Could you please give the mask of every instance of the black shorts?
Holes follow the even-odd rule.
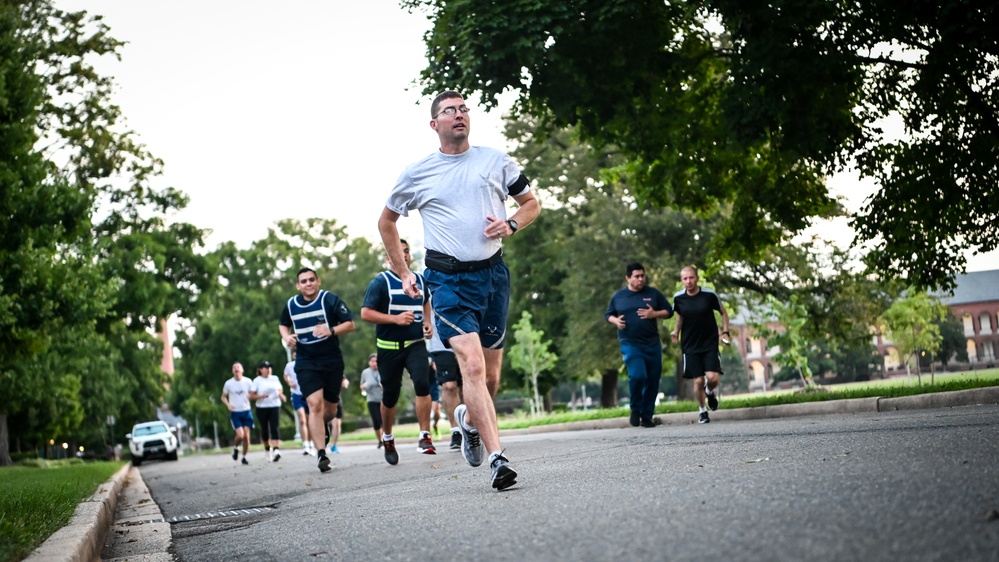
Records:
[[[716,372],[723,375],[719,351],[714,350],[709,351],[688,353],[683,353],[683,377],[689,379],[704,377],[706,372]]]
[[[280,412],[280,407],[257,407],[257,416],[260,421],[262,438],[264,440],[280,440],[279,428]]]
[[[437,351],[430,354],[436,366],[437,382],[440,386],[448,382],[457,382],[458,386],[462,387],[462,379],[460,369],[454,352],[446,351]]]
[[[334,403],[339,402],[340,392],[344,374],[344,362],[338,361],[312,362],[307,365],[296,365],[296,371],[303,396],[307,399],[310,395],[319,390],[323,390],[323,398],[328,402]]]
[[[384,392],[390,394],[398,392],[401,387],[404,368],[409,373],[417,396],[429,396],[429,364],[428,355],[425,343],[421,341],[399,350],[377,349],[378,369]]]

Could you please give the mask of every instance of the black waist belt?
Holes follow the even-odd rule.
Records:
[[[427,249],[425,259],[425,265],[429,268],[444,273],[452,274],[462,272],[474,272],[490,268],[502,259],[502,249],[498,250],[494,255],[489,258],[484,260],[464,262],[458,260],[454,257],[432,249]]]

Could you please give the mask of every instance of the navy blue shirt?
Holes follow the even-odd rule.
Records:
[[[326,323],[331,330],[339,324],[353,320],[352,314],[340,298],[333,293],[321,289],[315,300],[306,302],[300,294],[291,298],[283,308],[279,323],[290,328],[298,338],[296,368],[310,367],[314,364],[331,360],[342,361],[342,356],[337,335],[318,337],[311,334],[317,324]]]
[[[426,286],[421,274],[416,273],[416,287],[421,290],[421,296],[416,300],[404,294],[402,281],[393,271],[386,271],[374,277],[367,288],[362,307],[371,309],[385,314],[396,315],[409,311],[414,313],[414,322],[406,326],[391,324],[376,324],[376,338],[396,342],[423,340],[423,304],[426,297]]]
[[[657,319],[643,319],[638,316],[638,309],[650,306],[657,311],[665,310],[669,312],[667,318],[672,316],[673,310],[666,298],[661,292],[654,288],[647,286],[639,291],[633,291],[626,287],[615,292],[611,299],[605,314],[605,320],[612,316],[623,316],[626,326],[624,330],[618,330],[618,340],[623,344],[643,346],[662,343],[659,336]]]

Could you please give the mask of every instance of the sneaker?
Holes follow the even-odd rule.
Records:
[[[384,443],[380,440],[379,440],[376,447],[377,448],[379,449],[382,448],[383,444]]]
[[[710,419],[707,411],[705,411],[700,413],[698,421],[699,424],[703,424],[710,423]]]
[[[387,462],[391,465],[396,465],[399,461],[399,457],[393,440],[384,441],[384,455]]]
[[[329,445],[331,429],[331,425],[329,423],[325,423],[324,425],[325,429],[325,438],[324,447]]]
[[[323,452],[318,453],[318,467],[321,473],[329,472],[331,470],[329,457],[325,454],[325,450],[321,451]]]
[[[438,426],[438,422],[434,421],[432,428],[433,436],[439,438],[440,434]]]
[[[248,465],[249,464],[246,458],[244,457],[243,456],[241,463],[241,464],[246,465]]]
[[[277,462],[280,460],[281,456],[279,451],[275,450],[273,456],[273,462]]]
[[[235,461],[237,461],[239,457],[238,450],[238,448],[234,448],[233,451],[232,455],[232,459]]]
[[[330,452],[333,453],[338,453],[341,451],[337,448],[339,447],[335,444],[330,447]]]
[[[492,472],[492,487],[498,490],[503,490],[516,484],[517,473],[508,465],[509,461],[501,453],[491,460],[490,464]]]
[[[467,410],[466,405],[462,404],[455,409],[455,417],[462,436],[462,452],[465,459],[471,466],[477,467],[482,464],[485,454],[484,446],[481,443],[478,431],[473,428],[469,428],[465,422],[465,418],[467,414]]]
[[[311,454],[309,449],[308,447],[304,447],[303,450],[302,454],[303,456],[307,456]]]
[[[647,428],[651,428],[655,427],[661,423],[658,418],[649,418],[645,419],[642,419],[640,423],[641,423],[641,427]]]
[[[640,424],[640,414],[636,411],[632,411],[630,415],[630,425],[637,428]]]
[[[719,402],[717,397],[714,393],[706,395],[707,404],[710,410],[714,411],[718,409]]]
[[[424,454],[436,454],[435,448],[429,433],[428,433],[421,436],[418,443],[418,449]]]
[[[458,432],[452,432],[451,436],[451,440],[449,448],[451,450],[460,450],[462,442],[462,435],[460,431]]]

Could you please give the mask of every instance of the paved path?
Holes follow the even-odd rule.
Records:
[[[248,467],[236,465],[225,455],[190,457],[176,463],[148,463],[141,474],[165,517],[173,520],[170,552],[181,560],[449,560],[483,557],[493,560],[701,559],[706,560],[996,560],[999,547],[999,405],[718,422],[706,425],[676,423],[655,427],[505,436],[503,445],[521,476],[519,485],[499,494],[489,487],[487,468],[471,469],[456,452],[420,456],[413,445],[400,446],[401,464],[389,467],[373,445],[343,447],[330,474],[320,476],[311,457],[288,455],[278,463],[266,463],[259,452]]]
[[[650,466],[649,459],[656,459],[657,453],[642,453],[643,447],[652,450],[667,449],[672,452],[682,452],[685,441],[691,437],[683,428],[701,427],[703,433],[692,433],[707,436],[754,429],[756,424],[742,425],[746,421],[800,418],[790,426],[797,428],[815,425],[814,416],[826,416],[820,427],[837,427],[840,421],[856,421],[865,415],[872,420],[894,419],[886,413],[878,417],[875,413],[937,410],[929,417],[950,417],[949,410],[961,418],[968,414],[967,406],[999,404],[999,386],[980,389],[888,399],[876,398],[731,410],[723,409],[712,414],[713,424],[709,426],[691,425],[697,420],[694,413],[659,415],[665,426],[649,430],[629,428],[626,418],[571,423],[503,432],[504,445],[511,447],[510,454],[523,474],[520,485],[515,489],[537,489],[538,483],[532,484],[535,469],[541,469],[540,490],[530,494],[537,499],[529,503],[548,507],[551,500],[556,506],[567,501],[564,495],[548,499],[550,490],[544,476],[549,472],[547,464],[559,464],[559,459],[566,461],[569,466],[555,469],[556,473],[563,469],[565,474],[555,474],[554,490],[565,487],[566,481],[585,489],[586,479],[576,482],[570,476],[582,466],[589,466],[600,478],[609,472],[609,480],[590,493],[598,497],[606,488],[617,495],[608,502],[609,507],[586,505],[575,506],[570,500],[567,514],[576,526],[567,536],[580,536],[584,542],[596,536],[580,531],[579,523],[592,515],[588,507],[596,509],[598,514],[614,513],[620,502],[618,498],[627,498],[637,493],[640,497],[631,499],[628,512],[643,513],[648,498],[658,498],[662,488],[647,489],[645,480],[657,481],[663,472],[670,475],[669,462]],[[212,489],[218,482],[211,481],[217,474],[234,468],[225,456],[187,458],[178,464],[208,478],[209,487],[194,494],[196,480],[170,485],[179,505],[185,505],[184,498],[199,500],[210,510],[202,513],[183,513],[171,516],[165,521],[139,470],[126,467],[99,488],[93,497],[81,503],[69,524],[51,537],[29,557],[28,561],[45,560],[91,560],[101,556],[107,560],[119,559],[157,561],[174,559],[173,553],[185,550],[171,542],[174,528],[183,536],[187,525],[218,524],[220,530],[257,525],[271,515],[280,522],[280,506],[288,498],[298,495],[296,487],[326,489],[330,481],[325,476],[320,480],[305,458],[292,454],[281,463],[255,465],[248,471],[233,470],[231,478],[221,482],[224,486]],[[440,531],[442,513],[453,519],[455,513],[471,510],[445,529],[444,545],[446,552],[461,551],[458,547],[449,546],[448,537],[458,534],[456,530],[482,519],[489,520],[496,495],[483,484],[486,478],[485,469],[474,471],[462,462],[459,455],[443,451],[441,455],[434,457],[416,455],[415,448],[410,453],[411,464],[405,463],[392,469],[383,463],[380,453],[369,446],[346,446],[344,455],[336,457],[337,472],[332,473],[336,482],[353,481],[353,488],[377,490],[387,486],[391,489],[390,501],[384,507],[376,502],[373,506],[364,497],[353,500],[376,513],[385,507],[392,507],[401,515],[395,518],[407,524],[412,518],[405,514],[426,510],[430,517],[425,529],[417,522],[412,539],[417,546],[413,551],[420,551],[424,543],[433,544],[431,551],[440,551],[440,542],[435,533]],[[984,431],[989,437],[984,448],[979,449],[977,443],[970,444],[971,454],[983,460],[982,474],[972,471],[975,478],[985,478],[985,490],[995,483],[994,469],[999,462],[993,446],[996,432],[991,407],[984,409]],[[457,492],[458,503],[451,508],[453,485],[427,491],[418,483],[429,476],[420,470],[427,463],[433,471],[455,471],[449,478],[455,481],[478,478],[479,483],[465,493]],[[300,521],[294,521],[282,538],[303,536],[295,545],[323,545],[328,531],[325,526],[316,533],[298,531],[299,527],[308,528]],[[979,536],[977,527],[972,526],[973,539],[950,550],[969,550],[974,555],[982,544],[986,549],[993,547],[996,524],[991,524]],[[329,496],[311,494],[305,497],[314,499],[326,497],[326,506],[314,506],[315,512],[329,524],[330,506],[340,506],[342,496],[347,497],[355,491],[349,488]],[[917,443],[910,455],[917,464],[931,461],[936,466],[946,459]],[[601,459],[602,451],[588,451],[590,441],[618,453],[603,466],[590,466],[591,459]],[[685,530],[692,517],[697,525],[705,518],[694,504],[693,515],[684,512],[678,515],[678,529]],[[775,533],[783,537],[787,530],[781,527],[774,527],[776,520],[752,525],[754,532]],[[328,557],[341,558],[345,551],[341,545],[333,549],[308,552],[309,559]],[[400,536],[400,531],[391,526],[373,534],[363,534],[359,537],[377,543],[377,536]],[[715,445],[719,447],[712,455],[713,460],[722,459],[731,454],[724,442],[704,441],[703,446]],[[166,468],[157,469],[147,468],[154,478],[186,478],[186,471],[174,475]],[[280,501],[268,505],[246,507],[247,498],[274,496]],[[887,475],[904,474],[909,470],[895,459],[889,457],[890,466],[883,468]],[[778,490],[778,496],[794,496],[798,477],[794,476]],[[371,517],[371,513],[361,512],[356,515],[378,529],[386,523],[385,517]],[[803,436],[794,431],[787,431],[789,441],[806,440],[798,446],[804,452],[810,444],[807,434]],[[276,557],[267,549],[260,559],[283,558],[303,550],[299,547],[284,550]],[[734,463],[779,465],[770,456],[741,461],[729,460]],[[999,512],[995,505],[978,514],[990,522],[999,520]],[[813,519],[789,519],[796,536],[803,530],[795,527],[813,525]],[[389,541],[379,545],[379,552],[391,557],[398,541]],[[621,546],[624,552],[639,553],[639,542],[625,540]],[[580,435],[559,434],[563,432],[596,429],[623,429],[625,432],[584,432]],[[855,481],[857,475],[850,475],[850,483],[859,487],[866,485],[869,479],[881,476],[880,468],[866,480]],[[746,515],[746,521],[754,521],[765,508],[757,506],[750,509]],[[220,511],[215,507],[219,502],[217,495],[221,490],[223,500],[237,506]],[[919,559],[933,559],[938,551],[917,551]],[[658,509],[652,509],[646,523],[659,522]],[[539,522],[539,529],[544,530],[553,525],[557,528],[561,521]],[[726,525],[715,524],[704,532],[710,536],[719,529],[728,529]],[[263,485],[263,489],[250,488],[250,497],[242,484],[247,483]],[[775,546],[774,553],[759,553],[759,559],[769,559],[781,550]],[[535,549],[522,555],[530,560],[545,549]],[[338,521],[343,522],[343,515],[352,513],[348,508],[336,511]],[[864,535],[862,527],[846,529],[851,537],[855,534]],[[893,533],[886,536],[878,536],[879,540],[900,541]],[[484,536],[502,535],[503,529],[485,531]],[[811,478],[812,469],[805,466],[802,479]],[[407,559],[406,548],[402,546],[397,559]],[[934,437],[948,439],[946,429],[938,428],[941,432]],[[676,505],[683,495],[669,498],[669,505]],[[486,495],[468,494],[474,489],[489,491]],[[555,550],[556,559],[573,550]],[[617,521],[607,521],[608,529],[618,529]],[[588,552],[580,553],[581,559],[596,559]],[[638,475],[649,474],[629,484],[637,470]],[[982,488],[981,484],[974,480],[967,488]],[[518,511],[511,520],[518,522],[524,521]],[[512,550],[519,553],[524,546],[517,542]],[[999,495],[994,494],[983,503],[994,502]],[[733,493],[726,490],[719,495],[725,499]],[[787,503],[789,509],[795,509],[796,499]],[[280,472],[261,472],[266,467],[274,468]],[[716,498],[704,501],[705,505],[718,503]],[[961,496],[944,496],[945,503]],[[741,521],[731,521],[734,528],[742,527]],[[929,492],[936,494],[939,486],[930,486]],[[504,551],[495,556],[501,559],[509,557]],[[708,482],[715,482],[715,476],[703,476]],[[425,539],[417,536],[422,530],[429,534]],[[897,555],[897,546],[885,551]],[[311,522],[316,516],[306,516],[305,523]],[[413,493],[409,497],[402,493],[409,488]],[[932,430],[933,425],[913,429]],[[439,501],[423,500],[438,495]],[[101,536],[107,536],[102,551]],[[691,489],[701,489],[700,485],[690,484]],[[238,482],[236,491],[227,488]],[[710,466],[698,463],[697,467],[703,469]],[[976,517],[972,523],[979,523],[982,517]],[[873,513],[881,513],[875,504]],[[680,473],[680,478],[694,480]],[[912,482],[919,482],[919,477],[913,477]],[[256,518],[239,521],[240,517]],[[402,508],[404,504],[410,506],[408,511]],[[512,490],[501,494],[518,493]],[[284,486],[292,482],[292,489]],[[528,536],[521,532],[516,537]],[[643,436],[643,430],[652,432]],[[389,478],[383,483],[379,478]],[[691,556],[701,556],[697,551]],[[192,559],[200,559],[197,553]],[[479,506],[490,508],[484,511]],[[968,470],[960,469],[959,474]],[[156,485],[158,495],[160,486]]]

